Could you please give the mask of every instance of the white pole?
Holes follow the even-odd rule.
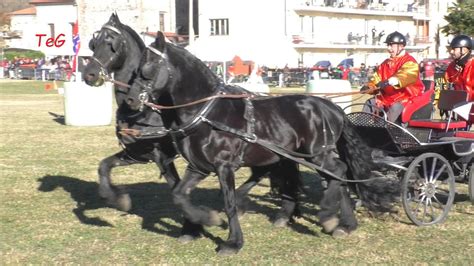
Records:
[[[194,43],[194,35],[193,18],[193,0],[189,0],[189,44],[192,48],[192,44]]]
[[[81,81],[81,77],[79,71],[79,59],[78,52],[74,54],[76,64],[75,75],[75,80],[76,82],[80,82]],[[76,12],[76,22],[79,24],[79,10],[80,4],[81,6],[80,0],[76,0],[75,2]],[[79,27],[79,25],[78,26],[77,24],[78,30],[79,38],[81,37]]]

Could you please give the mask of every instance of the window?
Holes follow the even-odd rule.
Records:
[[[227,19],[210,19],[211,27],[211,35],[229,35],[229,20]]]
[[[163,32],[165,31],[165,14],[162,12],[160,12],[159,17],[159,30]]]
[[[55,38],[55,30],[54,23],[50,23],[48,24],[50,28],[50,36],[51,38]]]

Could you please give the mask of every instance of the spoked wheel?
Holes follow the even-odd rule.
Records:
[[[446,218],[454,200],[455,192],[455,177],[450,163],[442,156],[436,153],[425,153],[415,158],[415,159],[409,166],[402,181],[402,204],[409,219],[418,226],[425,226],[443,222]]]
[[[468,184],[469,196],[472,204],[473,203],[474,205],[474,163],[472,163],[470,167],[469,174]]]

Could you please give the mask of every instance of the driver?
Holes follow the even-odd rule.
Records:
[[[387,36],[386,40],[387,48],[390,58],[386,59],[378,68],[373,77],[368,84],[362,87],[361,91],[371,94],[377,94],[374,98],[367,100],[362,111],[373,113],[382,108],[387,114],[387,120],[396,123],[401,124],[400,117],[404,107],[414,98],[422,94],[424,86],[419,76],[419,66],[416,60],[410,54],[405,51],[406,39],[404,35],[396,31]]]
[[[469,101],[474,101],[474,58],[471,54],[473,42],[469,36],[463,35],[458,35],[451,41],[450,46],[450,53],[453,59],[453,61],[449,65],[446,71],[445,76],[446,80],[450,83],[452,83],[455,90],[466,90],[469,95]]]

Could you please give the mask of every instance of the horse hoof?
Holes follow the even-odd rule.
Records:
[[[228,256],[237,254],[239,251],[239,249],[227,247],[220,247],[217,253],[220,256]]]
[[[245,217],[246,212],[243,210],[239,210],[238,208],[237,213],[239,219],[243,217],[244,215]]]
[[[335,217],[333,217],[329,219],[322,223],[323,228],[326,233],[330,233],[334,231],[338,225],[339,223],[339,219]]]
[[[122,211],[127,212],[131,209],[131,200],[129,194],[122,194],[118,196],[116,204],[118,210]]]
[[[350,234],[343,229],[341,228],[337,228],[333,231],[332,236],[334,238],[344,238],[348,236]]]
[[[200,237],[189,235],[183,235],[178,238],[178,240],[179,242],[184,244],[189,243],[195,240]]]
[[[210,226],[218,226],[222,225],[223,221],[219,216],[219,215],[217,211],[210,211],[209,214],[209,219],[207,225]]]
[[[285,218],[280,218],[276,220],[273,223],[274,226],[277,227],[281,228],[289,226],[288,225],[289,219]]]

